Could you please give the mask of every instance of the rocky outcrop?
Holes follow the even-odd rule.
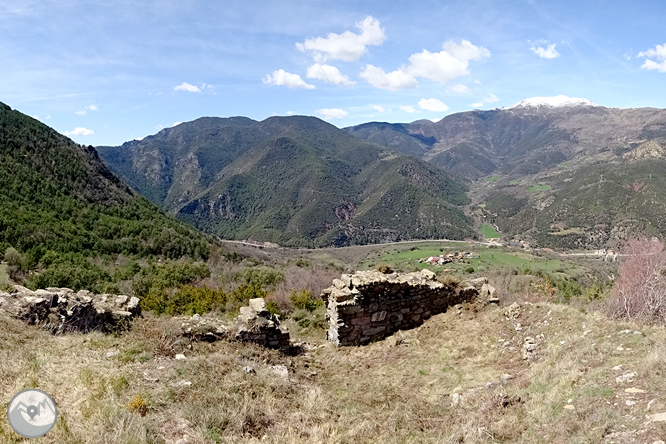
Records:
[[[386,274],[376,271],[355,272],[354,274],[343,274],[340,279],[334,279],[333,285],[322,292],[322,298],[326,301],[329,326],[326,338],[339,345],[358,345],[381,339],[397,331],[418,327],[431,316],[444,312],[448,307],[464,302],[471,302],[478,296],[481,288],[487,284],[487,279],[483,278],[458,286],[445,285],[435,280],[435,274],[427,269],[419,272],[402,274],[394,273]],[[490,288],[485,287],[485,293],[488,297],[491,292]]]
[[[267,309],[263,297],[249,300],[249,307],[240,307],[240,314],[236,319],[236,332],[235,337],[237,340],[256,343],[264,346],[270,348],[285,350],[290,349],[290,340],[288,332],[280,326],[279,318],[275,315],[270,314]]]
[[[10,292],[0,292],[0,313],[5,312],[30,324],[39,325],[55,334],[77,331],[83,332],[100,331],[107,333],[122,331],[129,328],[130,322],[134,317],[141,315],[141,307],[138,298],[123,295],[103,294],[94,294],[86,290],[76,292],[67,288],[57,288],[51,287],[34,291],[16,284]]]

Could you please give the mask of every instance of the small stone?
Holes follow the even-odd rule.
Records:
[[[111,351],[106,353],[106,358],[109,359],[114,357],[118,355],[120,353],[117,351]]]
[[[631,406],[637,403],[635,402],[637,401],[630,400],[626,400],[625,403],[627,406]]]
[[[622,365],[618,365],[614,367],[613,366],[612,370],[619,371],[623,370],[622,369]]]
[[[255,369],[253,367],[249,366],[245,366],[244,368],[243,366],[243,371],[248,374],[251,374],[256,373]]]
[[[568,404],[564,406],[564,409],[569,410],[575,410],[575,407],[573,405],[569,404]]]
[[[191,321],[195,322],[199,322],[201,318],[202,317],[198,314],[194,314],[191,318]]]
[[[176,354],[175,357],[176,360],[185,360],[187,359],[185,355],[183,354]]]
[[[175,385],[179,387],[188,387],[192,385],[192,382],[184,380],[182,380],[175,384]]]
[[[282,365],[274,365],[276,366],[271,366],[270,370],[272,374],[282,378],[287,379],[289,374],[288,369],[286,366]]]
[[[452,406],[454,407],[460,405],[463,399],[462,395],[461,395],[457,393],[453,393],[451,396]]]
[[[632,387],[630,388],[625,389],[625,393],[645,393],[648,391],[640,389],[633,387]]]
[[[661,412],[663,413],[658,413],[651,416],[650,419],[651,421],[656,422],[666,422],[666,412]]]
[[[635,372],[631,371],[626,371],[623,375],[616,377],[616,383],[628,383],[633,382],[633,378],[634,378],[639,375]]]

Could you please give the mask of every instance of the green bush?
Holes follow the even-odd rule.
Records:
[[[210,272],[206,264],[202,262],[182,261],[174,261],[163,264],[150,266],[142,269],[140,273],[135,275],[132,280],[132,289],[137,297],[141,298],[145,298],[152,290],[158,294],[163,290],[169,288],[179,288],[184,285],[191,284],[196,280],[206,278],[210,276]]]
[[[282,272],[266,266],[257,266],[245,269],[237,273],[236,280],[247,285],[266,288],[271,288],[283,280],[284,276]]]
[[[233,303],[234,302],[241,304],[246,305],[250,299],[259,298],[264,298],[267,296],[268,292],[264,289],[256,285],[242,284],[231,292],[230,299]]]
[[[84,289],[97,293],[101,293],[110,280],[110,276],[105,272],[97,267],[91,265],[90,267],[72,263],[68,264],[56,264],[29,278],[26,284],[29,288],[36,289],[51,287],[65,287],[76,291]]]
[[[275,301],[268,301],[266,304],[266,308],[269,313],[273,315],[276,315],[282,317],[283,315],[278,306],[277,302]]]
[[[160,289],[152,288],[146,296],[141,301],[143,309],[151,311],[157,314],[166,314],[170,316],[183,315],[203,314],[212,311],[225,311],[227,302],[229,299],[229,294],[220,289],[213,289],[207,286],[197,287],[190,285],[184,285],[177,290],[169,289]]]
[[[12,247],[8,247],[4,254],[4,259],[9,266],[22,266],[22,256],[17,250]]]
[[[303,288],[298,293],[291,289],[290,299],[293,306],[295,310],[304,310],[308,312],[314,312],[318,308],[323,306],[324,304],[322,300],[314,299],[309,291]]]
[[[291,315],[292,319],[302,328],[325,329],[327,328],[327,322],[325,318],[325,310],[322,303],[322,306],[313,311],[309,311],[304,309],[295,309]]]
[[[467,267],[464,271],[465,273],[470,274],[474,273],[474,268],[470,266],[471,267]]]

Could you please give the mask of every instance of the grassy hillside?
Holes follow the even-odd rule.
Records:
[[[500,184],[488,194],[481,212],[486,218],[495,222],[505,234],[532,238],[539,246],[562,248],[597,248],[607,246],[616,246],[620,240],[641,234],[651,236],[666,236],[666,199],[663,193],[666,186],[666,160],[657,158],[652,160],[624,161],[603,165],[590,166],[552,176],[546,180],[550,183]]]
[[[78,145],[38,121],[0,104],[0,253],[4,253],[11,246],[22,255],[20,263],[22,269],[48,273],[48,268],[66,262],[96,274],[95,268],[86,258],[123,255],[139,257],[204,258],[208,256],[210,241],[195,230],[169,216],[132,190],[112,173],[101,161],[93,148]]]
[[[10,394],[36,386],[52,395],[58,403],[59,419],[55,428],[40,441],[47,443],[79,442],[83,443],[112,442],[120,444],[165,442],[236,443],[251,442],[284,443],[322,442],[339,443],[471,442],[475,443],[594,442],[655,442],[664,436],[663,416],[666,387],[662,372],[666,359],[664,328],[611,320],[602,313],[559,304],[537,301],[506,312],[507,306],[449,312],[432,317],[417,329],[400,333],[368,346],[337,348],[324,342],[323,335],[308,338],[311,348],[296,357],[239,343],[192,343],[177,334],[180,320],[148,317],[136,320],[133,331],[118,338],[97,333],[56,337],[0,315],[0,334],[7,339],[0,344],[0,391]],[[5,423],[0,425],[0,442],[13,443],[21,440]],[[523,344],[534,344],[528,360],[523,358]],[[186,360],[174,360],[175,353],[185,353]]]
[[[203,230],[228,239],[253,239],[293,246],[344,245],[415,238],[440,237],[464,238],[475,235],[470,221],[459,208],[467,202],[464,185],[447,174],[414,158],[399,155],[374,144],[364,142],[315,117],[271,117],[260,123],[242,118],[223,119],[206,118],[182,124],[151,137],[119,147],[100,147],[101,154],[111,167],[128,180],[130,184],[177,217]]]

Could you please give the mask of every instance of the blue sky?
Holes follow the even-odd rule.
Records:
[[[528,97],[562,95],[585,98],[608,107],[666,107],[666,3],[662,1],[551,1],[533,0],[395,1],[337,0],[333,1],[193,0],[2,0],[0,7],[0,101],[38,119],[82,144],[114,145],[153,134],[166,127],[203,116],[247,116],[260,121],[272,115],[302,114],[318,116],[340,127],[371,121],[408,122],[420,119],[437,119],[454,112],[510,106]]]

